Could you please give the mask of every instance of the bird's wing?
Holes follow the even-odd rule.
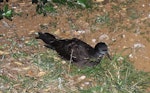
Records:
[[[97,60],[98,62],[98,59],[94,58],[93,59],[93,55],[92,57],[88,52],[88,51],[85,47],[78,45],[77,45],[73,47],[72,50],[72,57],[71,57],[73,61],[74,64],[80,67],[86,67],[84,66],[91,67],[92,67],[98,64]]]
[[[71,52],[71,57],[75,64],[81,67],[86,66],[91,66],[89,67],[97,65],[99,63],[99,59],[95,58],[94,55],[95,51],[94,50],[91,46],[84,42],[80,40],[76,40],[78,41],[73,44],[72,44],[71,48],[72,47],[71,49],[72,53]]]
[[[71,55],[74,61],[77,62],[82,60],[86,60],[89,59],[89,55],[85,47],[84,47],[80,45],[74,44],[72,47],[71,51]]]

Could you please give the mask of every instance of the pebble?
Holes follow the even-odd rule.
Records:
[[[116,60],[119,61],[121,61],[125,58],[121,57],[120,57]]]
[[[91,83],[89,82],[84,82],[85,85],[89,85]]]
[[[80,34],[84,34],[86,32],[84,30],[83,30],[76,31]]]
[[[133,48],[144,48],[145,46],[144,45],[140,43],[137,43],[133,45]]]
[[[129,58],[133,58],[133,54],[129,54]]]
[[[100,40],[105,40],[103,39],[108,40],[109,38],[110,37],[106,34],[104,34],[99,37]]]
[[[96,39],[92,39],[92,42],[95,43],[96,41]]]
[[[150,18],[150,14],[149,13],[148,18]]]
[[[117,40],[114,38],[112,38],[112,41],[115,42]]]
[[[62,61],[62,64],[66,64],[66,61]]]
[[[79,77],[78,80],[80,81],[85,79],[87,77],[83,75],[84,76]]]
[[[2,22],[4,27],[10,28],[9,24],[7,22],[3,21]]]

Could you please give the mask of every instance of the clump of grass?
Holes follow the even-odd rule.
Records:
[[[77,67],[73,65],[70,65],[69,62],[64,65],[63,63],[62,65],[62,60],[58,57],[57,53],[52,50],[47,50],[49,51],[39,52],[34,54],[30,54],[25,52],[16,52],[12,54],[15,59],[23,58],[27,59],[30,63],[30,65],[35,66],[41,71],[41,70],[46,73],[44,76],[36,77],[36,75],[31,77],[18,72],[18,76],[15,80],[7,75],[7,71],[8,67],[5,72],[6,74],[1,74],[0,72],[0,83],[3,87],[1,90],[4,92],[9,92],[7,91],[13,92],[14,90],[18,92],[22,92],[23,90],[29,92],[37,92],[50,93],[48,92],[57,93],[61,93],[59,92],[66,93],[74,92],[87,93],[94,93],[92,92],[99,93],[145,93],[146,89],[149,87],[150,79],[150,73],[148,73],[136,70],[129,60],[125,57],[121,57],[120,55],[114,55],[113,60],[103,59],[100,64],[94,67],[80,68]],[[86,76],[86,79],[93,80],[87,82],[91,82],[89,86],[85,88],[81,88],[80,82],[77,80],[74,80],[74,78],[79,78],[76,76]],[[37,46],[37,42],[34,40],[27,41],[25,45],[29,47]],[[8,72],[12,70],[10,69],[9,68]],[[17,43],[12,43],[12,45],[13,45]],[[26,70],[29,67],[25,67]],[[70,84],[69,86],[69,83],[73,83],[72,85]],[[1,71],[1,67],[0,65],[0,69]],[[81,83],[85,81],[83,79],[83,81]],[[14,68],[17,69],[17,67]],[[7,85],[7,87],[4,86]],[[72,88],[69,87],[74,87]]]
[[[137,10],[133,8],[128,8],[127,10],[127,14],[129,17],[129,18],[133,20],[139,18],[140,15],[139,14]]]
[[[36,39],[32,39],[30,40],[25,42],[26,46],[37,46],[38,44],[37,40]]]
[[[65,70],[62,64],[61,65],[61,60],[59,61],[54,60],[53,56],[57,56],[58,55],[53,55],[52,51],[45,53],[40,56],[41,61],[38,61],[39,67],[43,67],[50,71],[49,75],[45,77],[46,82],[47,81],[49,77],[49,79],[57,80],[59,77],[63,79],[63,86],[65,91],[72,91],[65,88],[65,82],[67,82],[68,81],[64,78],[63,77],[64,74],[67,74],[72,77],[77,75],[81,76],[82,75],[86,75],[87,78],[93,78],[94,82],[93,80],[92,82],[97,84],[91,86],[87,89],[82,89],[78,88],[81,86],[76,86],[79,92],[80,91],[82,93],[94,93],[92,92],[101,93],[145,93],[146,89],[149,87],[150,79],[150,73],[145,72],[136,70],[132,64],[133,63],[129,62],[128,58],[124,57],[119,56],[121,55],[116,55],[114,56],[112,61],[106,59],[102,60],[101,64],[100,64],[97,66],[92,68],[90,67],[79,69],[79,68],[75,66],[71,66],[71,69],[69,73],[67,73],[69,68],[65,68]],[[36,60],[35,62],[37,62]],[[69,63],[68,64],[69,66]]]
[[[120,57],[116,55],[111,62],[107,60],[103,60],[99,65],[94,68],[88,68],[84,70],[79,71],[78,73],[85,74],[91,77],[92,75],[95,79],[95,82],[98,82],[98,85],[96,86],[94,86],[89,89],[85,90],[81,90],[81,92],[85,93],[93,93],[91,92],[96,91],[98,93],[145,93],[147,87],[148,89],[150,82],[150,73],[148,73],[136,70],[130,62],[125,58],[120,61],[118,60],[119,58]]]
[[[105,14],[97,17],[95,21],[95,22],[100,24],[103,25],[101,24],[105,25],[103,24],[109,25],[110,24],[110,20],[109,13],[105,13]]]
[[[48,93],[50,92],[55,93],[61,92],[65,93],[70,92],[91,93],[95,92],[96,93],[144,93],[150,82],[150,74],[148,73],[136,70],[130,62],[125,57],[120,58],[120,55],[116,55],[114,56],[112,61],[105,59],[103,59],[101,63],[98,66],[94,67],[79,68],[73,65],[67,64],[66,65],[62,64],[62,60],[58,58],[58,55],[53,50],[49,50],[42,53],[33,54],[29,54],[26,56],[30,56],[30,60],[32,57],[32,65],[34,65],[38,67],[36,68],[43,69],[46,73],[44,76],[40,77],[27,77],[22,75],[17,79],[20,81],[15,81],[15,83],[12,82],[10,78],[7,77],[6,80],[4,75],[0,76],[0,81],[3,81],[2,83],[5,84],[4,81],[11,83],[11,89],[8,91],[12,91],[14,89],[17,91],[22,91],[23,89],[29,92],[34,92],[32,91]],[[70,77],[81,76],[83,76],[81,75],[85,75],[87,79],[92,79],[91,84],[88,88],[80,88],[80,84],[74,85],[67,85],[69,81],[70,82],[79,82]],[[16,90],[15,86],[18,85],[19,89],[20,90]],[[73,87],[77,89],[74,90],[69,87]],[[66,76],[70,76],[68,77],[66,79]]]
[[[48,14],[46,13],[55,13],[56,11],[56,9],[55,9],[53,4],[49,3],[47,4],[38,4],[36,8],[36,12],[39,14],[43,14],[44,16]]]
[[[59,6],[64,5],[70,7],[83,9],[92,8],[92,0],[54,0],[45,2],[45,0],[39,0],[39,3],[37,5],[36,10],[38,14],[42,14],[47,15],[49,13],[56,13],[57,12],[57,8],[56,10],[55,6]]]

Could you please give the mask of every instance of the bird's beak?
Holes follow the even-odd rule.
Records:
[[[109,55],[108,51],[104,51],[100,53],[102,54],[99,56],[100,58],[106,55],[111,61],[112,59],[110,55]]]
[[[109,54],[108,51],[106,54],[109,59],[112,60],[112,59]]]

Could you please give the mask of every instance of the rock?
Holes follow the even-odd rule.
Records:
[[[77,32],[80,34],[84,34],[86,32],[83,30],[78,30]]]
[[[140,43],[137,43],[133,45],[133,48],[144,48],[145,46],[144,45]]]
[[[133,58],[133,54],[129,54],[129,58]]]
[[[79,80],[77,81],[81,81],[85,79],[87,77],[83,75],[77,79]]]
[[[2,21],[3,26],[7,28],[10,28],[10,26],[6,21]]]
[[[110,37],[106,34],[104,34],[100,36],[99,39],[100,41],[104,40],[108,40],[109,38]]]
[[[92,39],[92,42],[95,43],[96,41],[96,39]]]
[[[121,61],[125,59],[122,57],[119,57],[117,60],[117,61]]]

